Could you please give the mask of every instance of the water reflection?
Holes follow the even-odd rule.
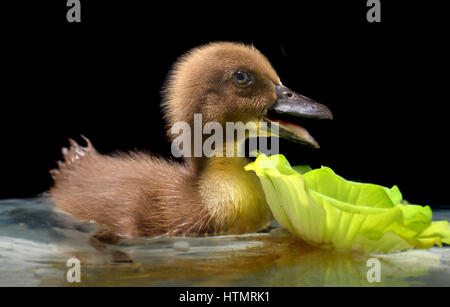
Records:
[[[126,240],[100,248],[94,248],[91,239],[97,229],[94,224],[81,222],[55,210],[45,198],[23,200],[0,200],[0,285],[12,285],[71,286],[66,280],[66,260],[74,256],[81,260],[81,285],[196,286],[398,286],[419,285],[450,286],[450,248],[435,248],[425,251],[416,250],[385,255],[344,254],[316,249],[289,236],[282,235],[278,232],[233,236],[193,238],[180,238],[166,237],[150,239]],[[367,279],[367,260],[373,256],[381,261],[381,283],[370,283]],[[448,218],[449,210],[437,213],[438,220]]]

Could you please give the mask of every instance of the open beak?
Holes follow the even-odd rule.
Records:
[[[319,149],[319,145],[316,141],[305,128],[297,124],[276,118],[276,114],[287,114],[299,117],[314,119],[332,119],[332,114],[328,107],[296,93],[286,87],[279,85],[275,85],[277,100],[263,117],[265,121],[270,122],[270,126],[269,129],[272,135],[284,138],[314,147]]]

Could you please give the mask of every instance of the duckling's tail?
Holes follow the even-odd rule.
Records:
[[[98,154],[97,150],[93,146],[89,139],[82,135],[81,136],[87,144],[85,147],[81,146],[75,141],[69,138],[70,148],[63,147],[61,151],[63,155],[64,161],[58,161],[58,167],[49,171],[53,179],[56,180],[59,178],[64,170],[71,169],[75,167],[82,159],[88,156],[92,156]]]
[[[57,168],[50,171],[54,180],[54,184],[49,191],[49,195],[56,206],[63,211],[83,220],[97,222],[115,229],[122,233],[132,233],[132,231],[120,226],[126,218],[133,217],[133,212],[131,206],[127,206],[123,199],[127,197],[126,193],[122,188],[125,182],[123,168],[123,159],[118,159],[100,154],[93,146],[87,138],[82,136],[87,145],[83,147],[73,140],[69,138],[70,148],[62,148],[62,152],[64,160],[59,162]]]

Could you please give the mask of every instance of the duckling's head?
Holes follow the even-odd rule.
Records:
[[[179,59],[170,74],[165,87],[165,97],[163,105],[169,128],[177,122],[188,122],[193,128],[194,114],[201,114],[203,123],[210,122],[218,122],[223,125],[227,122],[248,122],[275,121],[279,124],[280,136],[317,147],[317,143],[304,128],[294,124],[274,119],[272,113],[283,113],[312,118],[331,118],[331,113],[328,108],[296,93],[283,86],[277,74],[265,56],[254,47],[238,43],[224,42],[215,42],[193,49]],[[267,115],[270,110],[271,117]]]
[[[201,114],[202,126],[212,122],[219,123],[227,134],[227,124],[257,122],[256,126],[263,121],[268,121],[278,127],[278,136],[317,147],[317,144],[305,129],[297,125],[274,119],[274,115],[281,113],[312,118],[331,118],[331,112],[324,106],[297,94],[283,86],[277,74],[265,56],[252,46],[227,42],[216,42],[192,50],[178,60],[169,76],[165,89],[164,111],[170,128],[174,128],[177,123],[187,123],[192,134],[171,135],[182,139],[184,152],[186,144],[188,153],[184,156],[193,167],[202,201],[209,210],[215,233],[240,233],[256,231],[268,226],[272,218],[257,176],[250,172],[245,172],[244,167],[248,162],[244,157],[233,158],[221,156],[210,158],[195,155],[198,143],[196,134],[198,114]],[[233,149],[241,145],[242,137],[239,141],[232,140],[230,145],[227,135],[224,147],[214,148],[219,154],[225,147]],[[204,141],[206,137],[202,134],[200,140]]]

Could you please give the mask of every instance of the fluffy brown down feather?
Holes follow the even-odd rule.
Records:
[[[187,165],[154,157],[144,153],[121,153],[114,156],[101,155],[94,148],[87,138],[88,147],[82,147],[70,139],[71,149],[63,148],[64,162],[59,162],[59,168],[51,171],[55,184],[50,191],[53,199],[62,210],[84,220],[92,220],[98,223],[106,225],[113,232],[124,236],[133,237],[150,236],[166,234],[201,233],[208,232],[209,224],[209,214],[193,192],[197,189],[195,180]]]

